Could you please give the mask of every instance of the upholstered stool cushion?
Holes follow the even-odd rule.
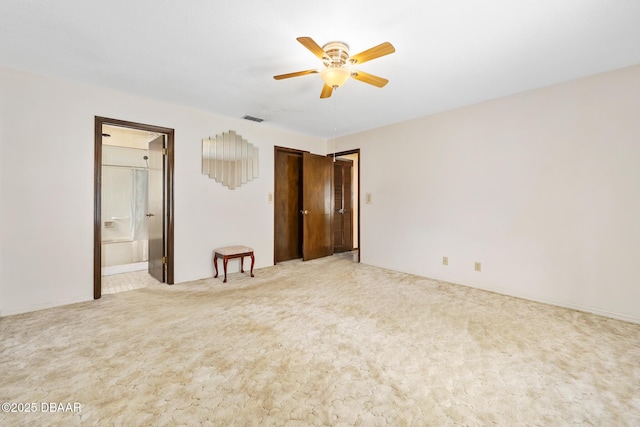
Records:
[[[216,249],[215,248],[215,252],[221,255],[225,256],[234,255],[253,252],[253,249],[249,247],[245,246],[226,246],[228,247],[224,247]]]

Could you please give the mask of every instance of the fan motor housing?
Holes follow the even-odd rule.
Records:
[[[333,68],[341,67],[345,65],[349,57],[349,50],[348,46],[344,43],[340,42],[332,42],[325,44],[322,48],[326,54],[326,58],[322,58],[325,66]]]

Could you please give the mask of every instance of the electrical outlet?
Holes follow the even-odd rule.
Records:
[[[372,204],[372,193],[366,193],[366,198],[365,196],[366,204]]]
[[[475,262],[475,271],[480,272],[481,272],[481,262]]]
[[[446,266],[448,266],[448,258],[447,256],[443,256],[442,260],[442,264]]]
[[[273,203],[273,193],[268,193],[268,203]]]

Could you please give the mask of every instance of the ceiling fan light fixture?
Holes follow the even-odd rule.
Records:
[[[328,43],[321,47],[310,37],[298,37],[297,40],[312,53],[323,62],[325,69],[313,69],[273,76],[275,80],[279,80],[319,73],[324,83],[320,96],[321,100],[331,97],[333,90],[341,86],[351,77],[359,81],[381,88],[388,83],[387,79],[350,68],[355,64],[360,64],[395,52],[395,49],[391,43],[385,42],[352,56],[349,53],[349,48],[345,43],[336,41]]]
[[[330,67],[323,69],[320,73],[322,79],[326,85],[335,89],[343,85],[347,81],[351,74],[351,73],[348,69],[341,67]]]

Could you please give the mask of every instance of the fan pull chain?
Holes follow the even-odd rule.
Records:
[[[334,144],[333,155],[333,161],[335,164],[336,158],[336,143],[337,123],[337,99],[336,101],[337,96],[333,95],[334,113],[334,135],[333,140]]]

